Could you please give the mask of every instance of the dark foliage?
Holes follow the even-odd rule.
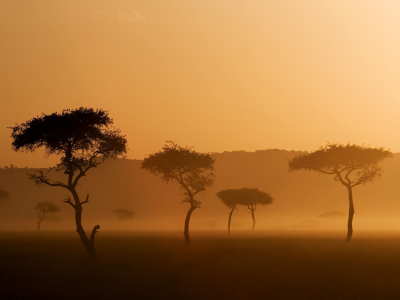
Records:
[[[9,192],[2,187],[0,187],[0,200],[8,200],[9,198]]]

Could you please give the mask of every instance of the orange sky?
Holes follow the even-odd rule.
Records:
[[[112,0],[72,0],[64,1],[0,0],[0,166],[12,164],[19,166],[50,166],[55,159],[45,160],[40,155],[12,153],[10,131],[7,127],[41,114],[84,106],[107,109],[129,141],[129,158],[142,159],[145,155],[159,150],[167,139],[181,144],[194,146],[198,151],[253,150],[271,148],[313,150],[329,141],[361,143],[388,147],[395,152],[400,152],[400,1],[288,0],[273,1],[205,0],[132,1]]]

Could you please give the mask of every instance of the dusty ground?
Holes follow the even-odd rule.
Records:
[[[238,232],[227,238],[226,232],[192,232],[192,245],[186,250],[181,233],[109,232],[99,231],[96,242],[98,259],[89,260],[76,232],[16,232],[0,233],[0,299],[244,299],[400,299],[400,233],[376,232],[355,232],[352,243],[344,244],[345,233],[269,232]]]

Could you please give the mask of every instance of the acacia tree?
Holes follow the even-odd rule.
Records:
[[[185,244],[188,246],[190,243],[189,230],[189,225],[191,214],[195,209],[200,208],[201,202],[194,197],[201,192],[205,191],[207,187],[211,187],[214,182],[214,176],[213,172],[215,159],[208,153],[200,153],[195,151],[189,147],[182,147],[171,141],[167,141],[167,143],[160,151],[150,155],[144,159],[141,168],[150,172],[156,175],[161,175],[162,180],[168,183],[171,181],[178,183],[180,187],[184,192],[184,199],[181,203],[189,203],[190,207],[185,220],[184,229]]]
[[[2,187],[0,187],[0,201],[3,200],[8,200],[9,198],[9,192]]]
[[[46,201],[44,202],[38,202],[35,207],[35,209],[37,212],[37,220],[38,218],[37,225],[37,231],[40,231],[41,226],[41,222],[47,220],[46,215],[49,214],[53,214],[59,211],[60,211],[59,207],[55,204],[51,202]]]
[[[330,212],[325,212],[319,215],[320,218],[324,218],[330,220],[332,223],[332,231],[334,228],[334,226],[336,219],[343,218],[346,216],[344,212],[340,211],[328,211]]]
[[[240,196],[242,196],[238,189],[226,189],[228,190],[223,190],[216,193],[216,195],[230,210],[229,216],[228,219],[228,234],[230,234],[231,221],[234,210],[237,210],[238,205],[240,205],[242,200],[244,199]]]
[[[349,201],[348,230],[346,241],[349,242],[352,236],[353,230],[352,224],[354,212],[353,196],[352,191],[354,187],[362,184],[366,184],[373,181],[381,176],[382,172],[381,162],[387,158],[392,157],[392,153],[384,148],[371,148],[370,146],[333,143],[320,148],[320,149],[310,153],[300,154],[289,161],[289,171],[308,170],[314,171],[321,174],[334,175],[334,180],[341,183],[347,188]]]
[[[37,185],[44,185],[65,188],[72,194],[73,202],[69,196],[64,202],[70,205],[75,210],[75,220],[78,234],[90,257],[96,257],[94,243],[95,235],[100,227],[96,225],[93,229],[89,239],[84,230],[81,222],[82,216],[82,205],[89,202],[89,193],[85,201],[81,201],[77,191],[77,186],[80,179],[85,176],[89,170],[96,167],[107,158],[121,156],[127,152],[127,141],[125,136],[121,135],[120,130],[112,127],[113,121],[109,116],[108,112],[100,109],[84,108],[82,107],[74,110],[64,110],[60,113],[55,113],[48,115],[43,114],[22,124],[11,127],[13,140],[12,147],[14,151],[33,152],[39,148],[44,147],[46,156],[55,155],[60,156],[60,161],[53,169],[57,171],[63,171],[66,177],[66,182],[50,180],[43,171],[30,175],[30,179]]]
[[[120,228],[121,222],[124,220],[133,219],[135,213],[126,209],[119,208],[112,211],[117,217],[120,221],[118,227],[118,231]]]
[[[254,231],[256,222],[255,215],[255,211],[259,205],[266,206],[267,204],[271,204],[273,203],[273,199],[270,194],[267,193],[259,190],[256,188],[243,188],[237,190],[238,196],[242,199],[241,201],[241,205],[246,206],[250,211],[252,218],[253,222],[252,227],[252,231]]]

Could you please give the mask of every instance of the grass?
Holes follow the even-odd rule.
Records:
[[[0,299],[201,299],[377,299],[400,299],[400,233],[355,233],[350,244],[343,243],[345,233],[315,233],[309,234],[292,232],[272,233],[262,232],[254,234],[247,232],[236,233],[229,237],[223,232],[208,233],[204,232],[192,232],[192,245],[187,250],[183,244],[183,235],[179,233],[153,233],[99,232],[96,238],[98,259],[89,260],[77,234],[73,232],[14,232],[0,233]]]

